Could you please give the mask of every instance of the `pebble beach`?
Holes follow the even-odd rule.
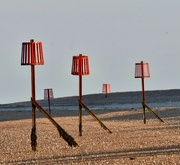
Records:
[[[61,164],[78,165],[105,165],[103,164],[117,165],[121,164],[128,165],[153,165],[179,165],[180,159],[180,107],[171,107],[162,106],[158,107],[152,107],[152,110],[165,122],[161,122],[146,110],[147,119],[145,124],[143,123],[142,114],[142,108],[113,109],[99,109],[93,110],[94,114],[110,129],[112,133],[110,133],[102,128],[97,121],[84,110],[83,111],[83,119],[82,123],[83,131],[82,136],[79,136],[78,120],[78,110],[70,110],[52,109],[51,116],[66,132],[74,138],[78,145],[75,147],[70,147],[59,134],[57,130],[52,123],[37,110],[36,128],[37,130],[37,150],[33,151],[31,148],[31,141],[30,137],[32,124],[31,111],[6,111],[0,110],[0,164],[15,165],[27,164],[42,165],[46,164],[51,165]],[[95,98],[93,102],[97,102]]]

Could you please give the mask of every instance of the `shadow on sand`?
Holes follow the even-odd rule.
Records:
[[[12,163],[17,164],[25,164],[35,162],[48,164],[61,163],[77,162],[76,163],[91,161],[98,161],[107,160],[116,159],[129,158],[133,157],[138,158],[157,155],[156,156],[160,155],[164,155],[179,154],[180,150],[179,145],[174,145],[172,146],[153,147],[147,148],[138,148],[122,150],[111,152],[105,151],[105,152],[85,153],[77,154],[73,155],[61,156],[43,157],[35,159],[30,159],[14,161],[8,162],[10,161],[2,162],[6,164]]]

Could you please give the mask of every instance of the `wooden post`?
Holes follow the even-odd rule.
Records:
[[[50,117],[51,116],[50,103],[50,90],[48,88],[48,100],[49,112]]]
[[[73,145],[74,147],[78,146],[78,145],[74,139],[74,138],[69,135],[54,119],[38,104],[32,97],[31,100],[31,101],[34,106],[38,108],[40,112],[52,122],[52,123],[57,129],[60,135],[60,137],[62,137],[68,144],[68,145],[72,147]]]
[[[145,103],[145,94],[144,81],[144,70],[143,61],[141,61],[141,65],[142,79],[141,77],[142,81],[142,102]],[[143,117],[144,125],[146,122],[146,118],[145,107],[143,103]]]
[[[84,56],[81,54],[78,55],[80,56],[73,56],[72,67],[71,74],[74,75],[79,75],[79,97],[78,101],[79,105],[79,136],[82,136],[82,108],[83,108],[98,121],[103,128],[109,131],[110,134],[112,132],[96,117],[87,107],[82,101],[82,76],[85,75],[89,75],[90,71],[89,72],[88,56]]]
[[[141,78],[142,82],[142,98],[143,114],[143,120],[145,125],[146,123],[146,115],[145,111],[146,109],[150,111],[156,118],[162,122],[165,122],[156,114],[155,113],[155,112],[148,107],[146,103],[145,96],[144,80],[144,78],[146,78],[150,77],[150,75],[148,63],[144,63],[142,60],[141,63],[136,63],[135,66],[135,78]]]
[[[80,71],[78,72],[80,72],[79,77],[79,100],[82,101],[82,60],[80,57],[79,62],[79,67]],[[79,136],[82,136],[82,107],[79,102]],[[83,54],[78,55],[81,57],[82,55]]]
[[[36,151],[37,141],[36,143],[37,138],[36,133],[36,108],[32,103],[32,123],[31,138],[31,144],[32,150]],[[32,97],[35,101],[35,65],[32,65],[31,63],[31,83],[32,93]],[[30,40],[30,42],[34,42],[34,40]],[[31,49],[32,53],[33,51],[33,46]]]
[[[107,98],[107,92],[108,84],[106,84],[106,93],[105,98]]]
[[[142,102],[145,103],[145,97],[144,84],[144,78],[142,78]],[[143,119],[145,125],[146,123],[146,118],[145,107],[143,103]]]
[[[28,42],[22,43],[21,66],[22,65],[31,65],[31,87],[32,95],[31,99],[32,107],[32,120],[31,139],[31,144],[32,150],[36,151],[37,144],[36,127],[36,106],[40,111],[40,112],[44,114],[56,127],[59,132],[60,136],[71,146],[78,146],[78,145],[73,138],[69,135],[67,133],[62,127],[52,119],[44,109],[36,102],[35,95],[35,65],[44,65],[43,53],[42,48],[42,43],[40,42],[34,42],[34,40],[30,40],[30,42]],[[50,95],[48,92],[48,97],[50,97]],[[50,109],[50,106],[49,107]]]

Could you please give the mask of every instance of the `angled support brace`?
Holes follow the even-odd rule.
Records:
[[[99,120],[101,119],[98,119],[92,111],[80,100],[79,101],[80,106],[81,106],[94,118],[98,121],[101,126],[102,127],[104,127],[102,128],[106,130],[110,133],[113,133]]]
[[[149,111],[150,112],[156,117],[159,121],[164,122],[152,109],[148,106],[147,105],[146,103],[142,102],[143,109],[144,109],[143,113],[144,117],[144,123],[146,123],[145,120],[146,122],[145,113],[145,109],[146,107]]]
[[[78,146],[78,145],[74,139],[74,138],[69,135],[54,119],[50,116],[49,115],[33,98],[31,98],[31,101],[34,106],[38,108],[41,113],[52,122],[52,124],[56,127],[58,131],[60,136],[68,143],[68,145],[72,147],[73,145],[74,147]]]

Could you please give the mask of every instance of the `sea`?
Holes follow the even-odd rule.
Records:
[[[94,110],[104,110],[109,109],[107,110],[126,109],[134,109],[141,108],[142,106],[141,101],[142,103],[142,92],[140,91],[132,91],[128,92],[117,92],[105,94],[100,93],[94,94],[83,95],[82,100],[84,104],[88,106],[89,109]],[[180,89],[172,89],[168,90],[158,90],[146,91],[145,94],[145,98],[146,104],[152,108],[155,107],[180,107]],[[37,101],[44,109],[48,109],[49,108],[52,110],[78,110],[78,96],[72,96],[68,97],[62,97],[51,99],[48,103],[48,99],[38,100]],[[27,101],[23,102],[19,102],[7,104],[0,104],[0,111],[29,111],[33,108],[31,108],[31,103],[30,101]]]

